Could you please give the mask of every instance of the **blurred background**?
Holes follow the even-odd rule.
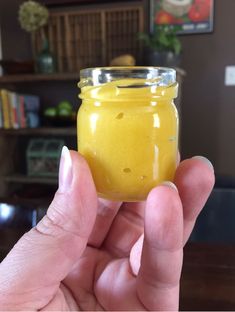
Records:
[[[176,104],[180,114],[180,148],[182,159],[198,155],[203,155],[211,160],[215,168],[216,184],[190,238],[183,273],[181,308],[188,310],[223,310],[235,308],[235,301],[232,297],[232,289],[235,289],[235,252],[233,248],[235,241],[235,163],[235,65],[235,46],[233,42],[235,35],[235,0],[141,0],[137,1],[55,0],[28,1],[13,0],[0,2],[0,255],[2,259],[22,234],[36,224],[44,214],[57,187],[57,175],[61,148],[65,144],[72,149],[76,149],[76,114],[80,104],[78,93],[79,69],[87,67],[121,65],[145,65],[168,66],[176,68],[180,89]]]

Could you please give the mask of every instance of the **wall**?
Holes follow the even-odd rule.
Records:
[[[18,13],[19,5],[25,0],[0,0],[0,23],[2,31],[2,51],[4,59],[27,59],[31,57],[30,37],[29,34],[22,30],[19,25],[18,18]]]
[[[182,67],[186,70],[187,74],[183,88],[182,119],[182,153],[184,157],[201,154],[210,158],[215,166],[217,174],[235,175],[235,87],[228,87],[224,86],[224,78],[225,66],[235,64],[235,0],[215,0],[214,32],[210,34],[182,36],[183,48],[183,60]]]

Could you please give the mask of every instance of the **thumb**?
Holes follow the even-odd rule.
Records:
[[[30,302],[34,308],[39,309],[51,300],[57,290],[60,283],[68,274],[83,252],[85,248],[96,218],[97,200],[96,192],[90,171],[86,162],[79,154],[64,147],[62,151],[59,172],[59,187],[49,208],[45,217],[39,222],[37,226],[23,236],[0,265],[0,299],[1,305],[4,301],[9,303],[9,299],[19,308],[22,302]],[[28,294],[29,298],[25,298]]]

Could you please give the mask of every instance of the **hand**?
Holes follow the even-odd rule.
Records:
[[[183,161],[177,169],[175,181],[178,190],[171,184],[158,186],[151,191],[145,203],[134,203],[124,204],[97,199],[96,192],[88,166],[84,159],[77,153],[64,148],[61,159],[59,178],[59,187],[45,217],[30,231],[21,238],[0,265],[0,310],[55,310],[59,311],[78,310],[177,310],[179,298],[179,283],[182,265],[183,248],[192,230],[197,217],[208,197],[214,184],[214,174],[212,166],[203,158],[194,158]]]

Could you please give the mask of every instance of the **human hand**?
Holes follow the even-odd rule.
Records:
[[[78,153],[64,148],[62,153],[59,176],[59,187],[45,217],[30,231],[21,238],[0,265],[0,310],[55,310],[59,311],[82,310],[178,310],[179,284],[183,255],[183,248],[192,230],[197,217],[205,203],[214,185],[214,174],[213,169],[204,158],[193,158],[183,161],[178,167],[175,178],[175,184],[179,191],[170,184],[158,186],[151,191],[145,203],[120,203],[97,199],[96,191],[88,165]]]

